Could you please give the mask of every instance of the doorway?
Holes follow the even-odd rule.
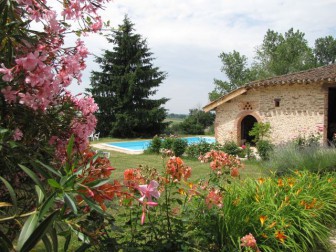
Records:
[[[251,115],[246,115],[241,122],[241,138],[242,144],[248,143],[253,144],[254,144],[254,136],[250,136],[249,133],[252,129],[255,123],[257,123],[257,119]]]
[[[336,88],[329,88],[328,93],[328,124],[327,137],[328,141],[332,141],[334,133],[336,133]]]

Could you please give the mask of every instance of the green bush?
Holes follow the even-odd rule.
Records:
[[[187,146],[188,148],[188,144],[187,140],[179,138],[178,138],[174,139],[174,140],[172,144],[172,151],[174,152],[175,156],[179,157],[183,155],[186,150]]]
[[[163,139],[161,147],[164,149],[171,150],[172,150],[174,140],[176,139],[172,137],[167,137]]]
[[[232,155],[236,156],[234,155],[239,155],[242,151],[241,147],[240,149],[239,146],[233,141],[228,141],[224,143],[222,147],[220,147],[222,151],[223,151],[228,154]]]
[[[209,152],[212,148],[213,146],[214,145],[209,143],[204,140],[202,140],[198,143],[192,144],[187,147],[186,152],[187,156],[190,158],[197,158],[201,155],[203,155],[207,152]]]
[[[148,148],[147,147],[146,153],[154,153],[159,154],[161,149],[162,141],[160,137],[156,136],[151,140],[151,141]]]
[[[274,148],[273,144],[270,141],[266,140],[259,140],[256,144],[256,146],[258,153],[260,156],[262,160],[269,160],[271,154]]]

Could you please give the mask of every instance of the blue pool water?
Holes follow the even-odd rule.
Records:
[[[151,140],[141,140],[137,141],[133,141],[117,142],[106,143],[106,145],[120,149],[124,150],[133,151],[143,151],[147,149],[149,145]],[[188,144],[198,143],[199,142],[202,140],[204,140],[209,143],[213,143],[215,142],[215,138],[213,137],[186,137],[181,139],[187,139]]]

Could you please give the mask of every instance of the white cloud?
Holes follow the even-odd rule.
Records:
[[[110,20],[113,26],[121,25],[123,17],[126,13],[135,25],[136,32],[146,38],[149,47],[154,54],[155,59],[154,64],[164,71],[168,72],[168,76],[164,83],[159,87],[158,97],[167,97],[171,99],[166,105],[170,112],[179,113],[188,113],[189,109],[195,107],[199,104],[204,105],[208,102],[208,94],[213,88],[213,78],[225,79],[224,75],[220,71],[221,63],[218,55],[223,51],[228,51],[236,50],[247,56],[251,60],[254,54],[256,46],[261,44],[267,29],[271,29],[283,33],[292,27],[305,33],[310,45],[313,46],[315,39],[329,35],[336,36],[335,22],[336,18],[334,11],[336,7],[336,0],[321,0],[317,1],[307,0],[213,0],[209,1],[201,0],[116,0],[108,5],[101,13],[105,20]],[[111,45],[107,43],[105,38],[95,35],[86,38],[87,46],[92,53],[101,55],[103,49],[111,49]],[[84,87],[88,87],[90,71],[98,69],[98,65],[92,62],[92,57],[87,63],[88,68],[84,74],[82,88],[75,85],[70,88],[75,92],[82,92]]]

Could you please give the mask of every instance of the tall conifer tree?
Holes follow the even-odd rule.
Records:
[[[166,125],[163,121],[167,114],[166,110],[162,107],[168,100],[167,98],[155,99],[149,98],[156,93],[158,87],[166,77],[166,73],[160,71],[158,67],[154,67],[152,63],[153,60],[152,55],[147,46],[146,40],[142,39],[141,35],[134,33],[134,25],[126,15],[122,24],[107,37],[108,42],[113,44],[113,50],[105,50],[102,57],[96,57],[96,62],[100,64],[101,71],[93,71],[91,74],[91,88],[87,89],[92,95],[99,107],[99,111],[96,115],[98,120],[97,129],[103,135],[107,135],[119,137],[151,136],[162,132]]]

